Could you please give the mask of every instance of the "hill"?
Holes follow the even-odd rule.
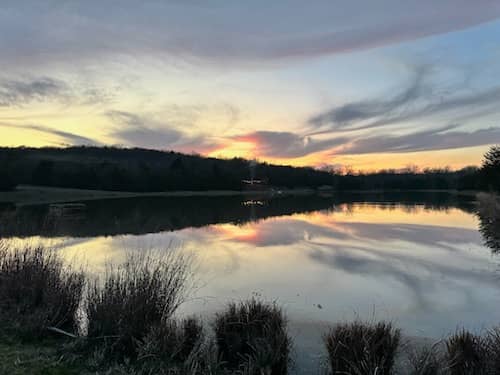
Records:
[[[0,148],[0,171],[3,177],[4,190],[13,185],[24,184],[71,188],[102,190],[145,192],[149,191],[206,190],[240,190],[246,187],[244,180],[258,179],[263,182],[263,186],[277,186],[286,188],[307,187],[312,188],[333,183],[333,176],[329,173],[309,168],[271,165],[266,163],[258,163],[240,158],[220,159],[170,152],[141,149],[131,149],[108,147],[70,147],[68,148]]]
[[[20,184],[96,190],[138,192],[191,191],[263,189],[274,187],[281,189],[316,188],[327,185],[336,190],[446,190],[481,189],[482,185],[479,170],[473,167],[465,168],[459,171],[450,171],[446,169],[427,170],[423,173],[394,171],[389,170],[368,174],[355,174],[341,175],[331,171],[319,170],[308,167],[295,167],[260,163],[239,158],[221,159],[178,153],[135,148],[97,147],[41,148],[0,148],[0,190],[8,190]],[[249,187],[247,180],[256,180],[261,183]]]

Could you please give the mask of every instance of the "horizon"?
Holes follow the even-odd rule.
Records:
[[[394,0],[378,2],[337,0],[318,2],[313,6],[297,1],[281,1],[270,5],[261,1],[246,5],[222,0],[211,6],[198,2],[120,2],[119,6],[113,3],[52,1],[42,4],[33,0],[5,2],[0,9],[0,46],[4,52],[0,64],[0,146],[55,147],[86,145],[132,147],[197,154],[219,158],[239,157],[273,164],[348,169],[365,172],[412,167],[431,168],[478,166],[489,146],[500,143],[500,68],[499,62],[500,3],[490,0],[475,2],[446,0],[436,4],[428,0],[403,4]]]
[[[194,152],[189,153],[180,151],[148,148],[132,146],[114,145],[77,145],[43,146],[30,146],[21,145],[17,146],[0,146],[0,149],[41,150],[47,149],[64,150],[75,148],[91,148],[110,149],[130,151],[150,151],[168,154],[175,153],[185,156],[190,156],[224,161],[235,159],[241,159],[249,163],[267,164],[273,166],[278,166],[302,168],[311,168],[320,172],[325,172],[340,175],[364,175],[385,173],[394,174],[403,174],[407,173],[414,174],[418,174],[439,172],[443,171],[449,173],[464,171],[470,168],[480,170],[482,163],[475,165],[467,165],[457,168],[452,168],[448,166],[423,167],[419,165],[410,163],[403,167],[399,168],[363,169],[354,169],[351,165],[341,166],[330,166],[326,165],[322,166],[279,164],[273,163],[265,160],[251,159],[239,156],[214,156],[204,155]]]

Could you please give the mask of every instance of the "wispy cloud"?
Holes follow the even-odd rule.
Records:
[[[43,125],[23,124],[16,124],[0,123],[0,127],[15,128],[19,129],[32,130],[50,135],[55,136],[61,139],[63,144],[76,145],[101,145],[101,143],[95,139],[80,135],[74,133],[48,127]]]
[[[396,0],[365,1],[361,0],[321,0],[311,4],[298,0],[277,0],[270,7],[268,1],[258,0],[250,3],[225,0],[210,5],[203,2],[122,1],[119,8],[112,3],[90,0],[83,2],[65,2],[59,6],[34,0],[28,0],[3,7],[0,13],[0,45],[3,62],[31,64],[92,59],[123,55],[150,55],[198,59],[233,61],[240,65],[258,62],[325,55],[375,47],[466,28],[498,18],[500,14],[500,4],[494,0],[454,0],[401,2]]]
[[[423,96],[427,96],[431,94],[431,90],[425,84],[425,76],[430,68],[425,66],[419,66],[414,69],[413,76],[408,86],[402,89],[400,93],[395,96],[387,95],[383,95],[384,99],[376,98],[360,101],[348,103],[314,116],[308,122],[315,127],[330,129],[342,129],[357,130],[377,126],[382,123],[395,122],[399,119],[405,118],[415,110],[414,106]],[[370,121],[366,125],[364,121]]]
[[[349,144],[335,151],[338,154],[358,154],[381,153],[402,153],[422,151],[451,149],[485,145],[500,143],[500,127],[492,127],[473,131],[455,130],[457,126],[453,125],[435,129],[427,130],[401,135],[381,134],[373,136],[363,137],[354,140]]]
[[[115,93],[113,90],[98,88],[87,82],[84,84],[71,84],[63,80],[50,77],[44,76],[42,77],[10,79],[0,79],[0,107],[22,107],[37,102],[58,102],[66,104],[74,104],[91,105],[105,103],[109,102],[113,97]],[[118,89],[114,88],[115,92]]]
[[[361,101],[351,102],[326,111],[310,118],[309,123],[313,128],[312,133],[327,133],[331,131],[350,131],[379,128],[391,125],[402,124],[417,120],[426,120],[434,116],[444,115],[459,120],[463,116],[467,117],[471,113],[483,116],[488,114],[500,112],[500,86],[496,86],[477,90],[460,87],[438,87],[431,79],[430,75],[431,67],[416,67],[413,78],[408,86],[402,89],[400,93],[395,96],[388,94],[381,94],[380,97],[388,99],[373,98]]]
[[[324,151],[329,151],[332,156],[341,155],[388,153],[403,153],[438,150],[454,149],[500,143],[500,127],[492,127],[475,130],[462,130],[459,125],[449,125],[436,128],[396,135],[391,133],[379,132],[375,135],[355,135],[318,139],[314,136],[305,136],[289,132],[259,131],[247,134],[231,137],[229,141],[244,141],[253,143],[255,154],[261,157],[286,158],[297,158]]]
[[[0,107],[19,106],[35,101],[40,102],[53,99],[55,98],[68,97],[70,92],[69,86],[65,82],[48,77],[42,77],[31,80],[0,80]]]
[[[152,120],[132,113],[121,111],[111,111],[106,114],[116,126],[116,129],[111,132],[111,137],[116,139],[120,142],[137,147],[146,147],[164,149],[169,149],[178,141],[182,138],[182,133],[176,130],[164,126],[160,127],[159,124]]]
[[[199,152],[207,148],[211,148],[212,144],[208,140],[198,136],[190,136],[172,126],[167,123],[161,122],[149,116],[122,111],[113,111],[105,113],[115,126],[108,136],[127,146],[150,148],[165,150],[175,150],[189,152],[195,150]]]
[[[248,141],[254,143],[256,153],[261,156],[273,157],[292,158],[299,157],[324,150],[341,145],[349,140],[348,138],[338,138],[317,140],[313,137],[308,136],[304,136],[290,132],[257,131],[252,133],[233,137],[232,140],[241,141]]]

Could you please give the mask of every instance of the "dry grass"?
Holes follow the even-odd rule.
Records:
[[[106,351],[115,356],[133,359],[137,357],[139,344],[146,336],[159,327],[166,328],[171,320],[174,313],[183,301],[187,292],[188,282],[191,276],[190,270],[191,262],[190,258],[169,250],[160,255],[149,252],[141,255],[129,255],[123,265],[109,266],[103,279],[95,281],[89,289],[86,300],[85,309],[88,322],[87,327],[87,336],[90,342],[96,345],[105,345]]]
[[[431,346],[427,346],[419,348],[413,348],[408,352],[409,372],[410,375],[436,375],[443,374],[443,368],[442,364],[443,362],[440,354],[439,347],[441,345],[441,341]]]
[[[461,330],[452,335],[446,342],[448,368],[451,375],[478,375],[487,374],[487,368],[488,350],[487,341],[482,337],[471,333],[465,330]]]
[[[225,311],[217,315],[214,327],[217,343],[221,358],[230,369],[238,369],[246,374],[287,374],[290,360],[291,341],[287,332],[287,323],[281,308],[275,304],[263,302],[255,299],[229,304]]]
[[[382,322],[373,324],[358,322],[338,324],[324,337],[325,344],[328,352],[330,366],[333,374],[372,375],[372,374],[383,375],[392,374],[395,358],[400,340],[400,330],[393,328],[391,323]]]
[[[85,281],[84,273],[74,271],[67,267],[57,252],[40,247],[10,248],[6,245],[0,245],[0,313],[3,325],[8,329],[14,330],[17,334],[26,338],[37,337],[45,333],[46,328],[52,326],[72,331],[77,329],[77,319],[76,314],[80,303]]]
[[[487,363],[489,370],[489,374],[500,374],[500,327],[495,327],[488,332],[486,338],[486,346],[488,357]]]
[[[195,318],[189,318],[181,321],[171,320],[151,328],[147,335],[142,339],[138,349],[139,359],[148,358],[158,359],[164,362],[171,363],[181,363],[187,360],[192,353],[203,343],[204,337],[204,332],[202,322]]]

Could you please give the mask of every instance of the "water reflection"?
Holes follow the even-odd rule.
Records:
[[[119,200],[103,202],[88,202],[85,216],[53,224],[44,217],[44,207],[4,209],[4,217],[11,217],[0,231],[4,237],[20,236],[22,241],[42,238],[59,247],[67,257],[84,256],[92,269],[97,270],[108,260],[119,261],[124,254],[123,249],[138,249],[176,245],[196,254],[201,286],[194,299],[184,307],[186,311],[207,314],[219,309],[227,300],[247,297],[256,292],[283,303],[295,326],[353,318],[354,313],[370,319],[374,315],[394,320],[410,334],[439,337],[462,324],[472,328],[485,327],[498,323],[496,315],[500,307],[500,283],[496,258],[485,244],[498,250],[498,211],[488,204],[445,194],[377,195],[347,195],[332,197],[284,197],[272,200],[253,199],[259,204],[246,204],[242,197],[223,198]],[[31,223],[17,229],[15,222]]]
[[[79,211],[77,215],[61,217],[51,214],[50,205],[30,206],[0,205],[0,237],[27,237],[42,234],[47,237],[58,237],[62,236],[79,237],[118,235],[123,234],[144,234],[178,230],[190,227],[201,227],[219,223],[242,224],[271,217],[290,215],[300,213],[310,213],[320,210],[337,210],[338,205],[346,203],[382,202],[381,210],[402,209],[410,213],[416,210],[447,210],[451,208],[459,208],[471,213],[474,209],[471,200],[444,193],[424,193],[348,194],[344,193],[331,197],[309,195],[297,197],[286,196],[273,199],[259,198],[246,199],[239,196],[221,197],[129,198],[85,202],[86,211]],[[342,209],[349,209],[348,205]]]
[[[500,204],[497,197],[493,195],[481,194],[478,198],[478,215],[480,220],[479,229],[484,238],[485,244],[495,253],[500,253]]]

